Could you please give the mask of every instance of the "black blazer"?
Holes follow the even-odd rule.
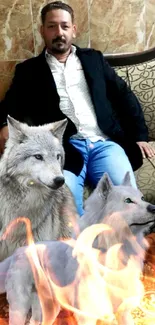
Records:
[[[142,155],[136,141],[148,141],[148,132],[141,107],[136,97],[127,86],[127,85],[115,72],[106,61],[101,52],[91,49],[82,49],[77,46],[77,54],[81,62],[84,71],[85,77],[89,87],[91,97],[93,102],[98,124],[101,130],[114,141],[120,144],[125,150],[128,156],[134,170],[140,167],[142,163]],[[31,125],[39,125],[60,120],[67,117],[61,111],[59,107],[60,98],[59,98],[53,76],[45,58],[45,48],[42,53],[38,56],[27,60],[21,63],[16,65],[15,74],[11,86],[7,92],[5,98],[0,104],[0,127],[5,123],[8,114],[20,121],[25,122]],[[81,156],[78,152],[68,141],[69,137],[77,132],[75,125],[68,119],[68,125],[65,132],[64,139],[64,146],[66,154],[66,159],[65,168],[77,174],[79,173],[82,167],[83,161]]]

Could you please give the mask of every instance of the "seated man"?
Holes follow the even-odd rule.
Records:
[[[133,170],[139,168],[142,163],[142,156],[153,156],[155,152],[148,143],[148,132],[140,104],[135,96],[123,81],[108,64],[100,51],[92,49],[83,49],[71,44],[76,36],[76,28],[73,9],[68,5],[59,1],[55,1],[46,5],[41,12],[41,18],[42,22],[41,33],[45,43],[45,48],[39,56],[27,60],[17,65],[11,86],[0,106],[0,149],[2,154],[4,147],[4,143],[8,136],[8,130],[6,124],[7,113],[22,122],[26,122],[31,125],[37,125],[60,120],[67,117],[68,123],[64,137],[64,147],[66,156],[65,173],[66,182],[74,195],[79,214],[83,215],[83,189],[86,176],[95,187],[104,172],[108,172],[114,184],[120,184],[126,172],[130,171],[133,186],[136,186]]]

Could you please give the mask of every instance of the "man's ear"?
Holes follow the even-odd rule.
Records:
[[[73,26],[73,37],[75,40],[77,32],[77,28],[75,24]]]

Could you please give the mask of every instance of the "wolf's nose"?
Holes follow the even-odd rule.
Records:
[[[60,187],[64,184],[65,180],[63,176],[59,176],[59,177],[54,178],[53,183],[54,181],[54,185],[57,189],[58,188]]]
[[[147,211],[153,213],[155,213],[155,205],[151,204],[150,203],[147,207]]]

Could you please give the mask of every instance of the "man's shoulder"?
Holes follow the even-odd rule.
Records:
[[[90,48],[86,47],[88,48],[82,48],[78,46],[76,46],[77,50],[77,52],[81,53],[85,53],[89,55],[102,53],[100,51],[93,48],[88,47]]]
[[[41,63],[43,60],[43,51],[42,53],[38,55],[31,58],[25,60],[17,64],[16,67],[19,70],[23,70],[24,68],[24,70],[33,68],[34,66],[34,68],[41,64]]]
[[[103,55],[102,52],[93,48],[83,48],[77,47],[77,52],[76,50],[77,55],[80,59],[85,58],[87,59],[88,57],[92,62],[92,60],[96,60],[100,62],[102,56],[103,59]]]

